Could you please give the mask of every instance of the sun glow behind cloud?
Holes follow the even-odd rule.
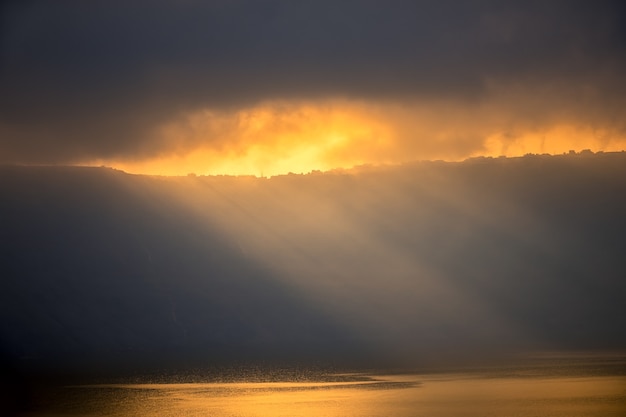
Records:
[[[542,116],[541,112],[520,115],[517,102],[524,101],[524,108],[533,108],[529,97],[512,98],[494,96],[484,102],[470,103],[441,100],[398,102],[371,102],[342,99],[309,101],[268,101],[246,108],[224,110],[200,109],[175,118],[155,129],[155,149],[133,159],[111,159],[90,161],[86,164],[107,165],[133,173],[160,175],[242,175],[271,176],[290,173],[306,173],[316,170],[324,171],[367,164],[393,164],[419,160],[441,160],[457,161],[476,156],[519,156],[529,153],[561,154],[570,150],[615,151],[626,149],[626,135],[618,128],[577,119],[576,114]]]
[[[305,173],[314,170],[328,170],[336,168],[347,168],[357,165],[371,162],[371,153],[386,152],[393,136],[392,128],[378,117],[372,117],[373,108],[359,103],[342,103],[334,101],[321,103],[299,103],[277,102],[264,103],[254,107],[227,112],[220,112],[203,109],[186,115],[160,127],[157,133],[168,152],[141,160],[99,161],[130,172],[165,175],[183,175],[189,173],[217,175],[246,175],[269,176],[288,173]]]
[[[530,153],[537,154],[560,154],[572,150],[579,151],[587,149],[594,151],[620,151],[625,149],[626,137],[604,129],[598,129],[591,126],[582,126],[574,124],[559,124],[545,128],[526,131],[513,135],[502,132],[493,133],[486,138],[484,144],[485,150],[484,154],[488,156],[519,156]]]

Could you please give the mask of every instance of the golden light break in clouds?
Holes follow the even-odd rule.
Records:
[[[476,156],[519,156],[529,153],[561,154],[570,150],[615,151],[626,149],[626,136],[620,129],[577,118],[574,111],[544,115],[539,108],[529,114],[532,103],[516,101],[494,100],[473,103],[441,100],[399,102],[372,102],[341,99],[328,99],[313,101],[267,101],[250,107],[226,111],[203,109],[186,114],[158,127],[154,132],[161,151],[132,159],[86,161],[87,164],[107,165],[133,173],[157,175],[244,175],[271,176],[289,173],[306,173],[316,170],[324,171],[367,164],[393,164],[419,160],[438,160],[456,161]],[[522,104],[525,112],[523,119],[518,116]]]

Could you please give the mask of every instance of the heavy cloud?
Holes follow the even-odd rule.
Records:
[[[497,2],[409,1],[380,2],[376,1],[263,1],[54,2],[33,1],[8,3],[3,6],[0,60],[0,161],[31,163],[66,163],[98,159],[143,159],[177,149],[161,132],[163,126],[201,111],[235,112],[275,100],[317,103],[336,98],[388,106],[432,106],[447,103],[441,114],[465,112],[473,119],[475,107],[506,109],[503,118],[548,129],[567,123],[605,132],[610,138],[623,138],[625,115],[626,30],[624,5],[616,1]],[[486,137],[497,133],[506,138],[508,129],[486,122],[486,128],[470,129],[464,140],[470,143],[461,156],[483,151]],[[415,156],[434,139],[408,133],[398,154],[416,148]],[[224,137],[204,136],[203,146],[210,147]],[[436,122],[431,136],[440,134]],[[461,129],[463,117],[453,120]],[[192,141],[183,146],[198,146]]]

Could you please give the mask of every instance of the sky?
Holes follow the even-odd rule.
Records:
[[[262,176],[349,167],[365,164],[393,164],[416,160],[461,160],[474,156],[514,156],[529,153],[557,153],[584,149],[612,151],[626,149],[626,9],[622,1],[336,1],[54,1],[3,1],[0,20],[0,163],[106,165],[136,173],[173,175],[198,174],[250,174]]]

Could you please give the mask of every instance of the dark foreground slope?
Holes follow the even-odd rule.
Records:
[[[351,336],[301,302],[299,295],[275,284],[266,268],[244,256],[230,239],[190,214],[185,207],[171,198],[173,193],[158,179],[133,176],[107,169],[83,168],[30,168],[8,167],[1,170],[1,192],[0,217],[2,221],[0,306],[1,310],[0,339],[6,352],[22,360],[26,365],[56,369],[120,372],[156,368],[203,366],[226,361],[244,360],[308,358],[313,353],[335,351],[335,339],[342,338],[341,348]]]
[[[22,366],[123,371],[250,361],[332,362],[342,364],[391,363],[413,365],[491,357],[498,354],[541,349],[626,349],[626,258],[626,155],[622,153],[469,160],[462,163],[425,163],[302,176],[290,175],[268,179],[216,177],[159,178],[134,176],[103,168],[0,167],[0,237],[1,311],[0,338],[5,352]]]

